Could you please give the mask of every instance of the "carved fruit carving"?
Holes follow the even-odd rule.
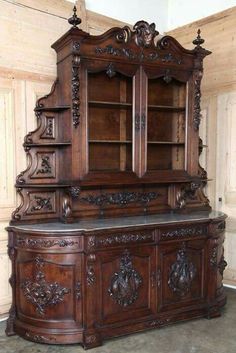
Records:
[[[168,284],[172,291],[177,294],[181,296],[185,296],[189,291],[191,287],[192,282],[196,274],[196,268],[192,262],[190,262],[186,253],[186,248],[184,244],[183,243],[183,247],[178,251],[177,256],[176,262],[172,264],[169,277]]]
[[[142,283],[142,279],[140,275],[133,267],[130,255],[128,251],[126,250],[121,258],[120,263],[120,268],[119,272],[116,272],[112,278],[110,287],[108,290],[108,292],[113,299],[120,305],[124,307],[133,304],[137,300],[138,296],[138,289]]]

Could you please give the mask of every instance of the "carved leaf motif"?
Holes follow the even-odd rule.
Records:
[[[199,72],[196,76],[194,83],[194,87],[195,91],[194,96],[194,105],[193,122],[193,126],[196,131],[198,131],[201,120],[201,108],[200,104],[201,100],[201,92],[200,88],[201,82],[201,73]]]
[[[142,279],[140,275],[133,267],[130,255],[128,251],[125,251],[124,255],[121,257],[120,264],[120,268],[119,272],[115,273],[111,280],[111,284],[108,292],[113,299],[120,305],[125,307],[131,305],[137,300],[138,296],[138,289],[142,283]]]
[[[54,246],[65,247],[71,247],[78,244],[78,243],[79,242],[68,239],[58,239],[54,240],[50,239],[45,239],[23,238],[17,238],[16,243],[18,247],[40,248],[49,248]]]
[[[161,194],[154,192],[140,193],[134,192],[120,192],[116,193],[107,193],[101,194],[97,196],[91,195],[85,196],[80,198],[81,201],[86,202],[90,204],[94,204],[98,206],[110,205],[114,204],[117,205],[124,206],[131,203],[138,202],[136,203],[146,204],[153,200],[158,198]]]
[[[168,62],[166,63],[172,62],[179,65],[182,63],[181,59],[172,55],[171,53],[164,54],[160,55],[158,51],[153,51],[150,53],[138,52],[138,53],[133,50],[129,48],[120,48],[114,47],[110,44],[105,47],[97,47],[95,48],[95,52],[98,56],[99,55],[105,54],[117,57],[123,57],[128,59],[143,62],[143,61],[152,62],[157,61],[164,62]]]
[[[189,261],[188,256],[187,257],[185,246],[183,246],[178,252],[176,262],[172,264],[170,271],[168,283],[169,286],[173,292],[181,296],[183,296],[187,295],[190,290],[192,282],[196,274],[196,268],[193,263]]]
[[[52,168],[50,162],[50,157],[47,155],[42,155],[41,158],[41,165],[40,169],[37,170],[36,174],[50,174],[52,172]]]
[[[76,54],[73,55],[72,68],[72,83],[71,81],[72,89],[72,116],[74,128],[78,126],[80,122],[80,98],[79,94],[80,84],[79,74],[80,68],[80,56]]]
[[[45,274],[41,271],[37,271],[35,281],[28,279],[24,280],[21,284],[21,288],[26,299],[30,302],[36,307],[36,311],[41,315],[45,315],[45,310],[47,307],[56,305],[64,301],[64,295],[70,293],[70,289],[63,287],[56,282],[50,283],[45,280]]]
[[[51,198],[50,197],[46,198],[40,197],[42,196],[34,196],[34,199],[33,204],[31,208],[31,212],[38,211],[42,209],[45,210],[52,210]]]

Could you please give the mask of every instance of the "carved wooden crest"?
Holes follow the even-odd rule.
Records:
[[[119,272],[116,272],[112,278],[110,287],[108,291],[111,297],[120,305],[124,307],[133,304],[137,300],[138,296],[138,289],[142,283],[142,279],[140,275],[133,267],[131,258],[129,252],[126,250],[121,258],[120,263],[120,268]]]
[[[155,23],[150,24],[150,25],[145,21],[138,21],[134,26],[133,28],[135,32],[135,41],[138,46],[143,47],[148,47],[152,44],[154,39],[159,33],[159,32],[155,30]]]
[[[183,247],[178,251],[177,256],[176,262],[173,263],[171,267],[170,272],[168,283],[169,287],[171,288],[173,292],[181,296],[185,296],[189,291],[191,287],[192,282],[196,274],[196,268],[192,262],[190,262],[186,253],[186,248],[184,244]]]

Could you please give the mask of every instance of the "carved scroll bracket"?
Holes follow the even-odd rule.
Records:
[[[181,209],[185,207],[186,205],[187,199],[194,200],[196,195],[196,191],[201,187],[201,180],[196,180],[189,183],[184,184],[177,193],[176,196],[176,207],[177,209]]]

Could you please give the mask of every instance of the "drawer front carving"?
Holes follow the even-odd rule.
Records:
[[[37,237],[32,235],[17,235],[16,240],[16,247],[26,249],[42,249],[40,250],[46,249],[44,250],[51,249],[57,249],[61,251],[64,250],[68,251],[69,250],[80,250],[82,249],[81,238],[77,237],[64,237],[56,238],[41,236]]]
[[[165,229],[161,229],[160,232],[161,236],[161,240],[167,240],[175,238],[182,238],[189,237],[191,238],[197,236],[207,236],[208,232],[208,227],[205,225],[197,225],[193,226],[186,226],[169,228]]]
[[[153,242],[154,240],[154,232],[150,230],[151,231],[139,231],[119,233],[109,234],[110,233],[103,235],[104,234],[91,235],[88,237],[87,242],[87,246],[88,250],[103,248],[109,247],[120,246],[127,244],[149,243]]]

